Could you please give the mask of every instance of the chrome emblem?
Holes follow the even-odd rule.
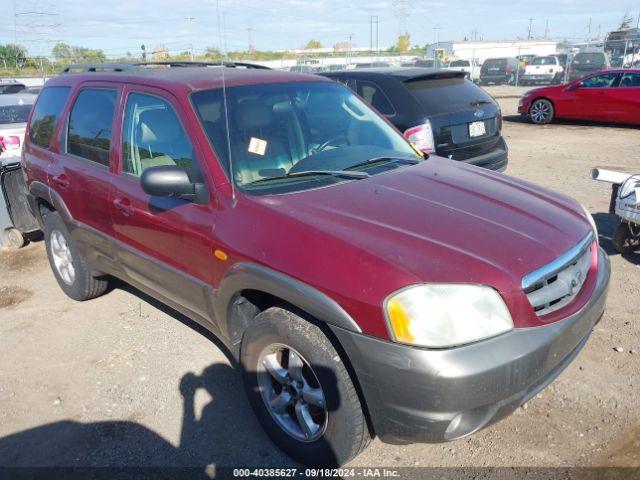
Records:
[[[485,115],[484,114],[483,110],[477,109],[474,112],[474,116],[477,118],[481,118]]]
[[[583,277],[583,273],[579,270],[571,280],[570,290],[570,294],[573,295],[577,292],[582,283]]]

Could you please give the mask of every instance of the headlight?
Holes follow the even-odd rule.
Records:
[[[440,348],[456,346],[492,337],[513,329],[513,320],[500,294],[489,286],[457,284],[426,284],[410,287],[394,294],[387,299],[384,305],[385,313],[393,339],[397,342],[426,347]]]
[[[586,218],[589,222],[593,231],[596,243],[599,244],[599,237],[597,227],[594,220],[592,215],[584,205],[580,204],[581,207]]]

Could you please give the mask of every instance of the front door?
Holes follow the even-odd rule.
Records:
[[[120,156],[118,174],[112,183],[112,207],[113,225],[119,246],[118,254],[122,265],[133,282],[154,291],[170,302],[206,318],[210,318],[207,299],[213,278],[213,231],[215,220],[215,211],[211,204],[200,204],[177,198],[151,197],[141,189],[140,177],[146,168],[164,165],[176,165],[185,168],[193,182],[206,182],[199,158],[203,158],[197,146],[189,137],[183,127],[185,119],[173,97],[164,91],[131,87],[126,89],[119,150]]]

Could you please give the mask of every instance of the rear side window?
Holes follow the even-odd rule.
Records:
[[[49,148],[54,128],[70,93],[70,87],[47,87],[42,90],[39,96],[33,113],[29,130],[29,138],[32,143],[42,147]]]
[[[83,89],[78,95],[70,114],[68,131],[67,152],[77,156],[105,166],[109,166],[109,156],[111,133],[117,94],[115,90],[96,88],[94,89]]]
[[[430,78],[404,82],[405,87],[409,90],[424,109],[427,114],[449,113],[472,108],[477,103],[485,103],[494,104],[493,99],[479,87],[462,77],[446,77],[444,78]]]
[[[624,73],[620,82],[619,88],[640,88],[640,73]]]
[[[144,94],[133,93],[128,96],[125,114],[122,148],[122,172],[139,177],[145,169],[156,166],[171,165],[182,167],[188,174],[192,181],[200,181],[201,175],[194,153],[193,148],[173,108],[167,101],[155,96]],[[221,120],[220,108],[213,105],[206,110],[212,118],[213,122]]]
[[[385,115],[395,115],[395,110],[382,90],[377,84],[368,81],[358,80],[357,83],[357,93],[381,113]]]

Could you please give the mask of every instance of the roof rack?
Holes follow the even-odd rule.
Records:
[[[271,68],[257,64],[242,62],[221,62],[179,61],[151,61],[147,62],[111,62],[99,63],[71,64],[62,70],[60,74],[67,74],[93,72],[121,72],[139,69],[156,68],[206,67],[218,67],[223,66],[229,68],[264,69],[268,70]]]

